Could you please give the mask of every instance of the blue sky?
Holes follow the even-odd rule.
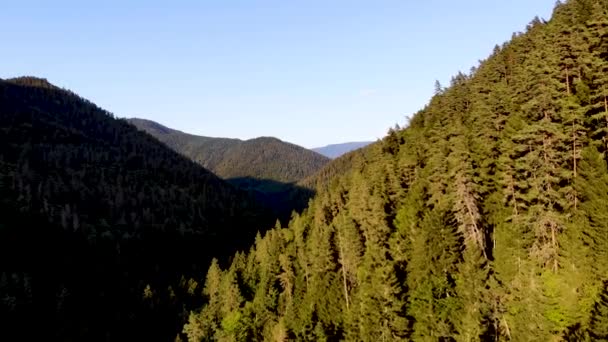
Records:
[[[272,136],[308,147],[348,141],[374,140],[383,136],[389,127],[406,122],[406,117],[424,106],[432,95],[435,79],[445,84],[460,70],[467,71],[490,53],[495,44],[508,40],[513,32],[522,31],[535,15],[549,19],[555,0],[417,0],[320,0],[114,1],[21,1],[3,1],[0,12],[0,78],[28,75],[44,77],[55,84],[70,89],[120,117],[144,117],[193,134],[246,139],[259,136]]]

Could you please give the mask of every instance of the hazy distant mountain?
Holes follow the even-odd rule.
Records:
[[[372,143],[372,141],[365,141],[363,142],[349,142],[337,144],[333,144],[322,147],[314,148],[312,150],[321,154],[329,158],[336,158],[351,151],[355,150],[368,145]]]

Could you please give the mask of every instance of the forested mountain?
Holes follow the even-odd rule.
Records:
[[[299,146],[269,137],[262,137],[244,141],[237,139],[220,138],[199,136],[189,134],[169,128],[150,120],[133,118],[128,120],[131,124],[148,133],[179,153],[202,165],[238,188],[248,191],[256,201],[266,207],[271,209],[274,216],[286,223],[294,210],[300,212],[305,208],[309,200],[314,194],[314,188],[307,186],[301,186],[294,183],[314,174],[330,161],[328,158]]]
[[[342,176],[352,171],[355,165],[359,165],[364,158],[373,150],[373,146],[369,145],[368,146],[354,150],[339,157],[333,160],[318,171],[312,175],[305,178],[298,182],[297,185],[303,188],[315,190],[326,189],[334,179]]]
[[[351,142],[336,144],[332,144],[325,146],[311,149],[312,150],[325,156],[332,159],[337,158],[347,153],[352,151],[366,146],[372,143],[371,141],[365,141],[363,142]]]
[[[71,92],[57,88],[43,79],[25,77],[11,80],[0,80],[0,322],[0,340],[63,340],[83,341],[106,340],[171,340],[180,329],[189,308],[201,303],[193,294],[202,288],[192,277],[204,272],[213,256],[227,256],[251,243],[257,231],[275,223],[249,196],[126,122],[115,119],[108,113]]]
[[[270,137],[262,137],[243,141],[238,139],[216,138],[193,135],[171,129],[152,121],[134,118],[127,120],[140,129],[147,132],[180,153],[195,161],[224,179],[249,178],[287,183],[295,182],[312,174],[329,162],[328,158],[299,146]]]
[[[440,86],[428,105],[412,117],[407,128],[390,131],[387,137],[353,158],[350,170],[337,172],[301,215],[295,215],[287,227],[277,227],[258,237],[249,251],[237,253],[228,268],[211,262],[202,295],[206,304],[192,313],[183,330],[190,340],[244,340],[457,341],[505,341],[608,340],[608,0],[574,0],[557,4],[550,22],[534,19],[523,33],[517,33],[469,73],[456,75],[447,89]]]

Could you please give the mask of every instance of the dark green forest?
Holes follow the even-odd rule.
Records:
[[[287,223],[293,210],[300,211],[305,208],[309,200],[314,194],[314,188],[306,181],[304,187],[296,183],[308,178],[314,178],[317,172],[329,163],[330,159],[305,148],[270,137],[262,137],[243,141],[238,139],[220,138],[193,135],[169,128],[153,121],[142,119],[134,118],[127,120],[139,129],[150,134],[177,152],[189,158],[235,186],[246,191],[260,203],[265,206],[273,209],[273,213],[283,222]]]
[[[26,77],[0,82],[0,323],[0,340],[33,340],[37,339],[75,341],[112,340],[172,340],[181,328],[189,310],[203,303],[194,295],[212,257],[226,257],[251,243],[257,231],[273,225],[275,220],[270,209],[258,205],[248,193],[241,191],[122,120],[118,119],[71,92],[56,87],[42,79]]]
[[[332,161],[271,137],[245,141],[191,136],[151,122],[122,120],[76,94],[33,76],[0,81],[0,341],[402,341],[608,341],[608,0],[571,0],[557,3],[550,21],[537,18],[468,72],[456,74],[446,88],[437,82],[433,98],[402,127],[391,128],[382,140]]]
[[[328,158],[305,148],[270,137],[261,137],[244,141],[237,139],[206,137],[189,134],[168,128],[153,121],[135,118],[127,120],[140,129],[149,133],[171,148],[195,161],[215,174],[225,179],[250,178],[276,181],[286,183],[296,182],[311,175],[329,162]]]
[[[325,156],[329,158],[334,159],[353,151],[360,149],[374,142],[372,141],[362,141],[358,142],[349,142],[337,144],[332,144],[321,147],[313,148],[312,150]]]
[[[340,166],[325,168],[315,181],[318,192],[304,213],[294,214],[289,224],[258,235],[251,249],[236,253],[228,267],[217,261],[211,263],[200,295],[205,304],[191,313],[183,331],[191,341],[332,341],[337,340],[360,341],[604,341],[608,340],[608,7],[606,0],[572,0],[557,4],[549,22],[537,18],[469,72],[456,74],[447,88],[437,84],[436,93],[427,106],[411,117],[405,129],[393,128],[382,141],[340,160]]]

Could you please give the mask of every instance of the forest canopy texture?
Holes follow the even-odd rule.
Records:
[[[138,128],[150,134],[176,151],[190,158],[215,174],[225,179],[251,178],[263,180],[272,180],[278,182],[293,183],[313,174],[330,161],[328,158],[311,150],[270,137],[261,137],[244,141],[237,139],[206,137],[189,134],[166,127],[158,123],[149,120],[133,118],[127,120]]]
[[[275,223],[269,209],[258,205],[253,198],[124,121],[116,119],[93,104],[68,91],[57,88],[43,79],[24,77],[0,82],[0,323],[0,340],[66,340],[83,341],[106,340],[170,340],[180,330],[189,309],[202,303],[190,294],[195,290],[212,257],[227,256],[249,245],[258,231]]]
[[[317,172],[330,161],[327,157],[302,147],[269,137],[261,137],[243,141],[238,139],[218,138],[193,135],[169,128],[150,120],[132,118],[127,121],[156,138],[172,149],[196,162],[233,185],[248,192],[259,203],[272,209],[273,214],[283,222],[288,222],[291,212],[295,210],[299,212],[305,208],[309,200],[314,194],[314,187],[302,186],[295,183],[307,178],[314,178]]]
[[[436,93],[425,108],[411,116],[406,128],[395,127],[380,141],[331,161],[307,153],[302,172],[255,162],[258,172],[276,172],[274,180],[317,192],[306,209],[280,222],[276,216],[313,193],[285,192],[285,196],[260,200],[258,185],[241,175],[231,184],[161,142],[75,94],[33,76],[0,81],[0,340],[119,341],[341,341],[608,341],[608,0],[572,0],[557,3],[551,21],[536,19],[469,72],[455,75],[447,88],[437,83]],[[256,152],[277,142],[263,139]],[[244,166],[237,163],[227,169],[239,173]],[[275,198],[286,199],[277,210]]]
[[[189,340],[245,341],[324,340],[375,341],[413,340],[418,341],[507,341],[608,340],[608,0],[574,0],[557,4],[550,22],[535,18],[522,33],[517,33],[470,72],[457,74],[446,89],[439,84],[430,103],[412,117],[407,128],[391,130],[386,138],[349,160],[350,170],[336,173],[301,215],[295,215],[286,227],[278,227],[258,236],[250,250],[236,254],[228,267],[212,262],[201,294],[206,304],[192,312],[183,330]]]

